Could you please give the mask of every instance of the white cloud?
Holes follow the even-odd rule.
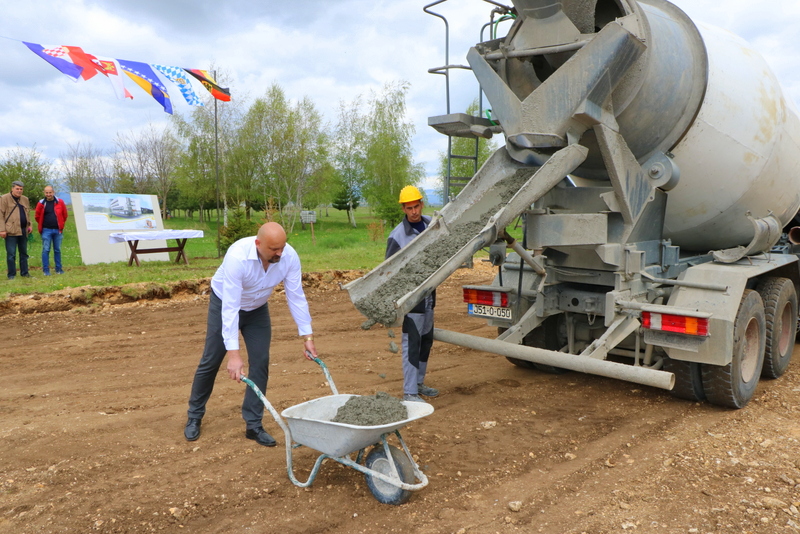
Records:
[[[446,149],[446,139],[427,126],[427,116],[446,114],[445,77],[427,73],[429,68],[445,65],[445,27],[442,21],[421,11],[425,2],[386,0],[296,0],[290,3],[272,2],[189,0],[119,2],[114,0],[30,0],[5,3],[0,29],[0,49],[3,59],[3,77],[0,84],[0,147],[36,146],[53,160],[75,142],[92,143],[96,148],[111,149],[116,133],[141,128],[149,122],[166,123],[167,117],[151,97],[129,83],[135,101],[117,101],[105,80],[96,79],[75,84],[13,39],[22,39],[43,44],[77,45],[92,53],[126,59],[199,68],[218,67],[229,79],[234,100],[260,97],[272,83],[279,83],[292,100],[308,96],[330,122],[335,121],[339,103],[379,89],[387,82],[404,80],[411,83],[407,104],[408,115],[416,127],[415,156],[431,176],[437,171],[439,153]],[[793,99],[800,102],[800,59],[796,37],[800,32],[800,3],[777,0],[755,3],[750,0],[674,0],[692,18],[726,28],[748,39],[771,65]],[[481,27],[487,20],[493,5],[477,0],[452,0],[433,7],[450,21],[450,63],[465,65],[468,48],[479,40]],[[477,96],[477,85],[469,71],[455,70],[451,72],[451,112],[463,111]],[[172,99],[179,112],[188,110],[176,90]]]

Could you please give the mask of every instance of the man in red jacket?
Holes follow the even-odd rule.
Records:
[[[64,274],[61,258],[61,245],[63,238],[63,229],[68,216],[66,205],[63,201],[55,196],[53,187],[48,185],[44,189],[45,198],[39,201],[36,206],[35,217],[42,240],[42,269],[45,276],[50,276],[49,259],[49,253],[52,245],[54,252],[55,270],[57,274]]]

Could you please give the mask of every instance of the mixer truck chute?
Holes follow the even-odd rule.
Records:
[[[781,231],[800,209],[800,118],[762,58],[743,41],[721,30],[692,22],[679,8],[664,0],[513,0],[513,7],[486,0],[498,13],[515,19],[506,36],[478,43],[466,57],[492,108],[491,130],[458,114],[431,118],[428,123],[449,136],[486,136],[501,130],[506,141],[415,241],[362,278],[346,286],[355,305],[368,319],[392,325],[478,250],[486,247],[499,272],[493,284],[463,289],[469,313],[499,328],[495,341],[436,329],[434,339],[504,355],[517,365],[550,371],[575,370],[668,389],[681,397],[740,409],[751,399],[760,376],[775,378],[784,373],[792,354],[797,324],[797,288],[800,283],[797,250]],[[522,215],[525,233],[521,243],[509,238],[504,229]]]

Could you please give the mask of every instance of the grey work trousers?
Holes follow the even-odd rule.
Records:
[[[432,308],[427,308],[424,313],[410,313],[405,315],[402,326],[402,366],[404,378],[404,394],[413,395],[418,395],[418,386],[424,382],[429,358],[433,342],[434,312]]]
[[[212,290],[209,302],[205,348],[194,377],[189,403],[188,417],[202,419],[205,413],[205,406],[211,395],[219,368],[227,352],[222,336],[221,300]],[[269,367],[269,350],[271,339],[271,324],[267,303],[252,311],[239,311],[239,327],[247,349],[248,363],[247,375],[264,393],[267,387]],[[242,416],[248,430],[261,427],[264,408],[263,404],[252,389],[242,384],[245,390],[242,408]]]

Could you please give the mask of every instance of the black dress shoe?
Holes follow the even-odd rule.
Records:
[[[187,422],[184,430],[184,434],[187,441],[194,441],[198,439],[200,435],[201,419],[195,418],[189,418]]]
[[[263,427],[259,427],[254,429],[247,429],[245,435],[247,439],[255,440],[259,444],[267,447],[271,447],[276,446],[276,442],[274,438],[263,429]]]

